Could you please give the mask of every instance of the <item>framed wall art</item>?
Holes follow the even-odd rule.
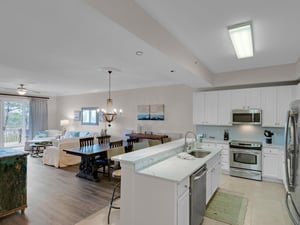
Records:
[[[140,120],[164,120],[164,104],[154,104],[152,105],[138,105],[137,108],[137,119]]]
[[[150,120],[164,120],[164,104],[157,104],[155,105],[150,105]]]
[[[137,120],[150,120],[150,105],[138,105],[137,108]]]
[[[75,121],[80,121],[81,119],[80,115],[81,117],[81,111],[77,110],[75,112],[74,110],[73,119]]]

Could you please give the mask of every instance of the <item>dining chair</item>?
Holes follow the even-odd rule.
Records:
[[[105,152],[104,152],[99,155],[99,156],[95,158],[95,162],[97,166],[98,167],[98,172],[101,173],[105,174],[106,172],[106,167],[108,163],[107,156]],[[101,135],[103,136],[98,136],[96,137],[99,145],[109,145],[110,141],[111,135]],[[99,169],[103,168],[101,169],[103,170],[99,170]]]
[[[88,137],[84,138],[80,138],[79,140],[80,144],[80,147],[91,146],[94,144],[94,137]]]
[[[119,179],[119,181],[115,186],[113,190],[112,196],[110,201],[109,203],[108,220],[108,224],[110,224],[110,219],[111,209],[120,209],[120,206],[119,206],[115,204],[114,205],[114,201],[120,198],[121,189],[120,191],[121,183],[121,169],[117,169],[119,170],[115,170],[112,174],[113,177]],[[118,196],[117,194],[118,192]]]
[[[120,141],[114,141],[109,143],[111,149],[112,148],[119,147],[123,146],[123,140],[118,140]]]
[[[118,146],[120,147],[116,147],[110,148],[110,149],[106,151],[107,157],[108,162],[107,160],[107,162],[109,178],[111,178],[111,174],[113,170],[119,169],[119,163],[115,163],[111,158],[114,156],[124,154],[125,152],[125,147],[123,146]]]
[[[137,138],[128,138],[127,141],[127,152],[131,152],[133,148],[133,143],[138,143],[139,141],[139,139]]]
[[[165,143],[173,141],[172,140],[172,138],[168,137],[164,138],[162,138],[162,143]]]
[[[147,141],[141,141],[143,142],[133,143],[133,147],[132,150],[134,151],[145,148],[149,147],[149,142]]]
[[[103,136],[97,136],[98,142],[98,144],[109,144],[110,142],[110,140],[111,136],[109,135],[105,135]]]
[[[111,209],[120,209],[120,207],[114,204],[114,201],[120,198],[120,190],[121,180],[120,182],[121,176],[121,170],[119,166],[120,165],[115,163],[110,159],[114,156],[115,156],[126,153],[125,152],[125,150],[124,146],[119,146],[121,147],[115,147],[108,150],[107,151],[108,164],[109,172],[112,168],[113,170],[111,177],[119,179],[119,181],[116,185],[113,190],[113,192],[109,205],[108,220],[108,224],[110,224],[110,217]],[[116,197],[116,195],[118,191],[118,195]]]
[[[149,146],[153,146],[158,145],[162,143],[161,140],[149,140],[148,143],[149,141]]]

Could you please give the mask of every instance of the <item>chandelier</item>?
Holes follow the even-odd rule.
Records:
[[[110,123],[114,121],[117,117],[117,115],[122,113],[122,109],[119,110],[119,111],[115,108],[113,108],[113,104],[111,96],[111,75],[112,71],[110,70],[108,70],[109,78],[109,89],[107,102],[106,107],[106,109],[101,109],[103,116],[105,122],[108,122],[108,127],[112,126],[111,125]]]

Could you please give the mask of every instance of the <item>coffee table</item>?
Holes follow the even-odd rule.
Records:
[[[30,150],[28,150],[32,153],[30,153],[31,157],[42,157],[42,155],[43,151],[47,148],[45,147],[52,145],[50,144],[41,144],[33,143],[35,144],[30,144]]]

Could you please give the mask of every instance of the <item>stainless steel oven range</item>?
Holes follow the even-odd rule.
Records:
[[[241,141],[233,140],[229,143],[230,149],[230,175],[233,176],[246,178],[256,180],[262,180],[262,142],[257,142]]]

